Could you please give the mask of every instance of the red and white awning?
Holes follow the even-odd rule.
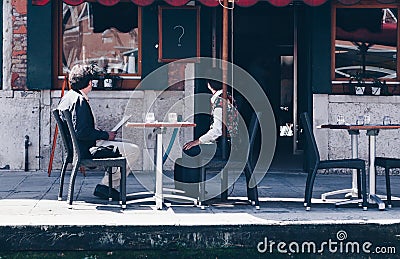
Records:
[[[236,5],[244,7],[248,7],[254,5],[258,2],[265,1],[275,6],[280,7],[286,6],[294,2],[302,1],[306,4],[312,6],[318,6],[323,4],[329,0],[235,0]],[[195,0],[205,5],[211,7],[218,6],[224,0]],[[186,4],[191,0],[162,0],[173,6],[181,6]],[[151,4],[156,1],[161,1],[159,0],[130,0],[135,4],[141,6],[146,6]],[[96,0],[101,4],[107,6],[112,6],[121,1],[119,0]],[[335,0],[338,2],[345,5],[353,5],[358,3],[362,0]],[[62,0],[66,3],[70,5],[78,5],[86,1],[84,0]],[[32,5],[45,5],[47,4],[52,0],[32,0]],[[375,0],[379,3],[383,4],[387,4],[396,3],[398,0]]]
[[[266,1],[275,6],[281,7],[286,6],[290,4],[294,1],[299,1],[297,0],[235,0],[236,5],[244,7],[248,7],[254,5],[260,1]],[[223,0],[195,0],[202,4],[210,7],[214,7],[220,5],[220,2],[223,2]],[[186,4],[191,0],[162,0],[170,5],[175,6],[181,6]],[[318,6],[324,4],[328,0],[301,0],[305,3],[311,6]],[[141,6],[147,6],[158,0],[130,0],[135,4]],[[112,6],[121,1],[119,0],[96,0],[101,4],[107,6]],[[84,0],[62,0],[66,3],[70,5],[78,5],[86,1]],[[47,4],[52,0],[32,0],[32,5],[45,5]],[[338,0],[345,2],[359,2],[356,0]],[[392,0],[379,0],[387,2]]]
[[[383,23],[382,26],[381,31],[377,32],[372,32],[365,28],[360,28],[354,31],[350,32],[346,31],[339,27],[337,27],[336,35],[336,39],[354,42],[365,42],[374,44],[378,44],[390,46],[397,46],[397,23]]]

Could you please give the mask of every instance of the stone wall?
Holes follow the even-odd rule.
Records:
[[[11,169],[25,169],[25,136],[28,136],[31,144],[28,149],[28,167],[31,169],[39,169],[39,158],[36,157],[40,155],[40,140],[39,136],[40,118],[40,92],[31,92],[19,91],[15,92],[9,91],[0,91],[0,112],[2,115],[0,125],[0,167],[2,168],[9,164]]]
[[[60,99],[61,91],[52,91],[48,90],[39,92],[27,91],[0,91],[0,112],[3,118],[0,127],[0,169],[8,165],[14,170],[25,170],[25,136],[29,137],[30,144],[28,148],[28,170],[47,170],[49,162],[54,133],[55,121],[51,114],[52,109],[56,107]],[[169,112],[175,112],[188,120],[192,120],[189,114],[193,114],[192,104],[187,102],[187,96],[194,88],[190,88],[186,91],[169,91],[165,92],[147,91],[94,91],[89,94],[91,106],[96,117],[98,127],[105,130],[109,130],[126,114],[132,114],[131,121],[138,122],[143,121],[143,115],[148,109],[147,104],[154,103],[152,109],[155,113],[156,119],[160,121],[166,120]],[[155,133],[151,130],[122,128],[117,137],[126,139],[138,145],[142,153],[133,170],[152,169],[155,143]],[[181,156],[181,147],[183,143],[192,139],[193,135],[193,129],[181,129],[174,143],[169,159],[165,162],[165,169],[172,170],[173,162],[176,158]],[[53,164],[54,171],[62,167],[63,156],[62,139],[58,135]],[[165,150],[169,143],[172,133],[172,129],[168,129],[164,137],[163,145]]]

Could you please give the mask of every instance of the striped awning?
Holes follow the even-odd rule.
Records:
[[[265,1],[275,6],[286,6],[292,3],[293,1],[298,2],[299,0],[235,0],[236,5],[244,7],[248,7],[254,5],[258,2]],[[214,7],[222,4],[223,0],[195,0],[202,4],[210,7]],[[172,6],[181,6],[186,4],[191,0],[162,0]],[[146,6],[151,4],[156,1],[161,1],[159,0],[129,0],[137,5],[142,6]],[[324,4],[328,0],[300,0],[305,3],[311,6],[316,6]],[[97,2],[103,5],[108,6],[112,6],[121,1],[119,0],[97,0]],[[86,0],[63,0],[66,4],[73,5],[77,5],[82,4]],[[45,5],[47,4],[52,0],[32,0],[32,5]],[[343,0],[345,2],[349,2],[344,0]]]
[[[268,2],[272,5],[279,7],[286,6],[294,2],[303,2],[308,5],[313,6],[318,6],[323,4],[329,0],[234,0],[236,5],[244,7],[248,7],[257,4],[255,3],[263,1]],[[191,0],[129,0],[137,5],[142,6],[146,6],[151,4],[157,1],[164,1],[170,5],[175,6],[181,6],[186,4]],[[202,4],[210,7],[214,7],[222,4],[223,0],[195,0]],[[112,6],[121,1],[119,0],[96,0],[101,4],[107,6]],[[339,3],[346,5],[353,5],[358,3],[362,0],[335,0]],[[44,5],[48,4],[52,0],[32,0],[32,5]],[[84,0],[62,0],[66,3],[70,5],[78,5],[86,1]],[[379,3],[384,4],[388,4],[395,3],[399,0],[375,0]]]

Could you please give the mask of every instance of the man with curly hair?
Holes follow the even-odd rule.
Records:
[[[128,166],[132,166],[139,154],[139,147],[134,144],[115,140],[116,132],[106,131],[96,128],[95,123],[95,118],[89,103],[89,99],[88,95],[92,89],[92,80],[95,72],[92,66],[77,64],[71,70],[69,76],[69,81],[71,88],[64,96],[61,100],[58,106],[58,110],[69,110],[71,113],[75,132],[78,140],[78,144],[84,158],[91,158],[90,148],[97,146],[107,146],[112,145],[118,147],[122,155],[126,157],[127,161],[127,174],[131,173]],[[108,199],[108,177],[107,173],[95,188],[94,195],[103,199]],[[119,170],[113,171],[113,185],[112,198],[115,200],[119,199],[119,193],[117,190],[119,186],[121,176]]]

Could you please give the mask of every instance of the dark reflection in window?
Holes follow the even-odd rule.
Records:
[[[361,9],[339,8],[337,11],[337,20],[336,25],[344,30],[349,32],[364,28],[372,32],[380,32],[382,23],[383,13],[382,9],[368,8],[370,9]]]
[[[114,28],[120,32],[127,33],[134,29],[138,27],[138,19],[137,21],[138,13],[137,7],[131,3],[120,3],[113,6],[106,6],[96,3],[92,3],[93,21],[93,33],[101,33],[107,29]],[[133,18],[136,17],[136,19]]]

